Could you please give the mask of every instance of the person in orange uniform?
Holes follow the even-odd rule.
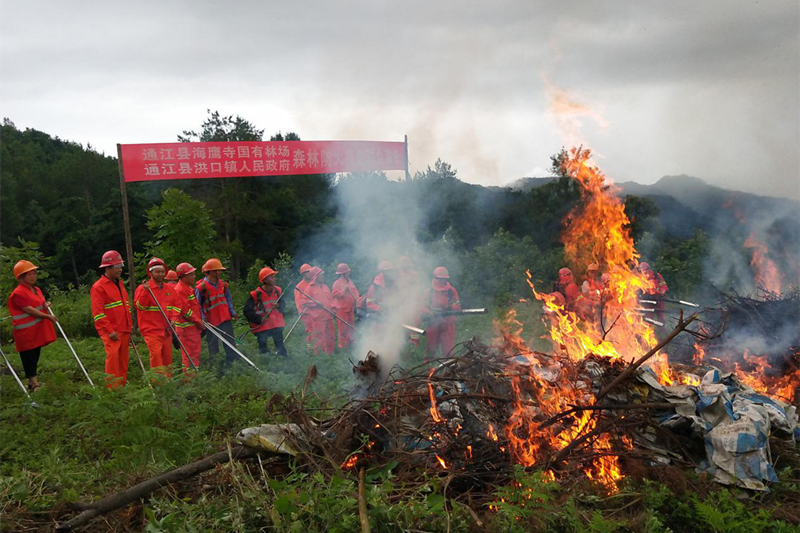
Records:
[[[401,256],[398,260],[398,277],[397,279],[398,291],[410,298],[415,298],[421,294],[420,277],[413,262],[409,256]],[[412,326],[420,328],[422,321],[422,309],[414,309],[409,311],[410,316],[407,317],[406,323]],[[421,337],[418,333],[408,332],[407,334],[410,343],[415,346],[419,346]]]
[[[440,314],[445,311],[456,311],[461,310],[460,299],[457,291],[449,282],[449,271],[441,266],[434,269],[431,287],[427,292],[425,299],[427,306],[423,312],[429,316],[427,331],[427,357],[435,357],[440,347],[443,356],[449,355],[455,344],[455,317]]]
[[[226,269],[218,258],[211,258],[201,267],[206,276],[196,284],[197,296],[201,311],[202,319],[225,333],[230,343],[234,337],[232,320],[239,318],[233,307],[232,299],[227,283],[221,280],[221,273]],[[216,335],[209,334],[206,336],[210,356],[219,353],[219,340]],[[223,342],[225,351],[227,364],[233,362],[239,356]]]
[[[138,325],[149,351],[151,369],[165,376],[171,376],[172,358],[172,333],[169,322],[164,318],[165,314],[170,322],[174,322],[178,315],[178,310],[175,304],[175,287],[163,283],[166,275],[166,266],[161,259],[154,257],[148,262],[148,280],[137,288],[134,295],[134,301],[138,317]]]
[[[604,287],[600,274],[598,263],[590,263],[587,268],[587,277],[582,284],[581,289],[582,294],[593,301],[599,301]]]
[[[333,309],[339,317],[351,324],[355,323],[355,309],[360,296],[358,289],[350,278],[350,267],[345,263],[340,263],[337,267],[336,274],[340,277],[333,283],[332,292],[334,306]],[[345,349],[353,343],[354,339],[354,330],[340,321],[337,326],[338,328],[338,341],[337,345],[339,349]]]
[[[166,283],[171,285],[175,285],[178,283],[179,277],[176,271],[177,270],[173,270],[169,269],[165,277],[165,281]]]
[[[654,271],[647,262],[641,262],[638,267],[640,272],[645,275],[651,285],[645,293],[647,297],[651,298],[657,302],[654,306],[656,320],[666,325],[666,302],[660,297],[665,295],[668,290],[667,284],[661,274]]]
[[[103,343],[106,354],[105,366],[106,380],[108,389],[120,387],[126,385],[129,360],[129,350],[132,327],[132,318],[127,291],[121,279],[124,263],[119,252],[111,250],[103,254],[99,268],[103,269],[103,273],[93,285],[90,292],[92,314],[94,319],[94,325]]]
[[[393,262],[387,261],[381,261],[378,266],[378,274],[374,277],[373,282],[359,303],[359,307],[363,308],[368,314],[379,314],[383,311],[389,297],[396,289],[396,280]]]
[[[283,312],[284,304],[281,287],[277,286],[276,279],[278,272],[269,267],[265,267],[260,270],[259,275],[260,286],[250,293],[251,297],[245,305],[245,315],[250,323],[250,327],[257,339],[260,353],[268,354],[268,338],[272,339],[278,354],[284,357],[288,356],[283,340],[283,332],[285,324]]]
[[[574,280],[573,274],[570,269],[565,267],[559,270],[559,279],[557,283],[557,290],[563,295],[566,302],[566,309],[580,315],[584,314],[585,310],[584,303],[584,297]]]
[[[40,387],[38,380],[38,363],[41,352],[41,348],[55,341],[56,337],[54,326],[57,318],[48,312],[49,303],[45,299],[41,290],[35,286],[38,267],[29,261],[21,260],[14,265],[13,274],[19,283],[10,296],[7,304],[12,320],[12,332],[16,349],[20,356],[28,383],[28,387],[31,393]]]
[[[295,289],[294,294],[295,305],[306,332],[306,345],[309,350],[313,348],[313,330],[314,324],[310,315],[306,312],[306,303],[310,301],[298,291]],[[311,281],[312,273],[312,267],[307,263],[303,263],[299,270],[302,277],[295,287],[308,295],[308,288]]]
[[[314,266],[311,271],[311,280],[306,293],[317,302],[308,300],[304,305],[313,323],[313,333],[312,338],[315,353],[333,354],[335,347],[335,333],[334,318],[323,306],[330,310],[332,306],[332,296],[330,290],[324,282],[324,272],[321,268]]]
[[[178,281],[175,285],[175,305],[179,310],[175,325],[178,338],[188,354],[181,350],[184,371],[192,366],[189,357],[198,369],[200,365],[201,341],[201,335],[205,327],[202,322],[200,308],[197,298],[195,285],[196,279],[196,268],[188,263],[182,263],[176,266],[176,274]]]

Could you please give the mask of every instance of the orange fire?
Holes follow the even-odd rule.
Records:
[[[438,462],[442,467],[442,468],[446,469],[448,468],[447,464],[443,458],[441,458],[437,453],[435,456]]]
[[[430,379],[435,372],[435,368],[432,368],[429,374],[427,384],[429,393],[430,403],[431,404],[430,411],[432,419],[435,423],[442,423],[444,420],[437,408],[432,383],[431,385]]]
[[[737,362],[734,366],[734,373],[740,381],[757,392],[771,396],[777,397],[789,403],[793,403],[800,381],[800,371],[793,367],[787,372],[779,376],[770,376],[769,374],[772,368],[765,356],[752,356],[746,348],[742,358],[748,363],[751,370],[746,370]]]
[[[765,243],[759,240],[756,235],[755,231],[752,231],[744,243],[744,247],[752,250],[752,258],[750,264],[755,277],[755,282],[758,287],[767,291],[780,294],[782,289],[781,278],[781,273],[774,262],[768,256],[769,250]]]

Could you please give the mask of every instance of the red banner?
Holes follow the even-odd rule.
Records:
[[[120,145],[124,181],[129,182],[158,180],[291,175],[388,170],[406,170],[405,142],[354,141],[271,141],[267,142],[221,142],[187,143],[137,144]]]

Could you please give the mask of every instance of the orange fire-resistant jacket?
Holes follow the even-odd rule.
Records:
[[[202,324],[199,304],[196,299],[195,288],[180,281],[174,285],[175,291],[174,305],[179,310],[175,325],[178,328],[185,328],[195,326],[199,328]]]
[[[143,335],[153,335],[171,331],[169,325],[162,314],[162,310],[171,321],[177,319],[180,311],[175,301],[175,286],[163,283],[160,287],[154,280],[150,279],[138,287],[134,295],[134,301],[137,311],[139,329]],[[153,295],[147,290],[148,285]]]
[[[12,292],[8,301],[8,307],[12,320],[12,330],[16,348],[18,352],[28,351],[46,345],[55,341],[56,337],[53,324],[50,320],[36,317],[29,315],[21,309],[25,307],[32,307],[44,313],[48,312],[45,305],[45,299],[40,289],[36,287],[30,287],[20,284]]]
[[[100,336],[107,336],[113,332],[119,333],[130,333],[132,329],[132,320],[127,291],[122,280],[112,281],[103,274],[93,285],[90,292],[92,313],[95,327]]]

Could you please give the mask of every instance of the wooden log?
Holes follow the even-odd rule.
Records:
[[[358,501],[359,519],[362,533],[370,533],[371,529],[370,526],[365,493],[365,468],[361,467],[359,471],[358,484]]]
[[[226,463],[234,459],[244,459],[258,455],[258,450],[244,446],[236,446],[227,451],[220,452],[189,464],[144,481],[125,490],[87,505],[79,505],[85,510],[75,517],[57,527],[57,531],[70,531],[87,523],[97,516],[113,511],[136,501],[161,487],[190,478],[213,468],[217,465]]]

